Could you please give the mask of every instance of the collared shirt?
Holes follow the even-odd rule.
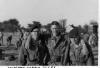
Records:
[[[67,44],[66,38],[63,36],[55,36],[57,37],[52,37],[48,42],[48,46],[47,44],[50,54],[52,64],[53,63],[58,62],[62,62],[63,64],[63,62],[62,58],[65,52]]]

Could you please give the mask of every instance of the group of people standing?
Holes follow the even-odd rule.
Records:
[[[27,39],[23,40],[20,50],[19,55],[19,61],[21,65],[62,65],[66,66],[67,64],[67,66],[76,65],[82,66],[83,65],[95,65],[94,60],[94,58],[92,50],[90,43],[88,43],[84,38],[85,34],[84,36],[79,33],[78,28],[75,28],[73,29],[68,33],[63,34],[59,31],[60,27],[59,22],[55,21],[53,21],[51,25],[51,32],[50,37],[47,35],[43,35],[39,32],[41,32],[40,29],[42,28],[37,25],[34,26],[31,31],[27,37]]]

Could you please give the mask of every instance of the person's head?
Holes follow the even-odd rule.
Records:
[[[78,29],[72,29],[69,33],[69,35],[70,39],[76,43],[77,44],[79,44],[81,37],[78,31]]]
[[[31,32],[31,35],[34,40],[37,40],[39,36],[39,34],[40,28],[37,26],[33,27],[33,28]]]
[[[57,21],[53,21],[51,25],[51,31],[53,36],[57,36],[59,30],[58,30],[60,25],[59,24]]]

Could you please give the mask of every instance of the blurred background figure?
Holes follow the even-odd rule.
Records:
[[[0,46],[3,45],[3,36],[4,36],[2,31],[1,33],[0,31]]]
[[[7,46],[8,48],[11,44],[12,38],[12,34],[10,34],[7,38]]]
[[[89,38],[88,42],[90,43],[88,44],[92,46],[90,47],[94,47],[98,46],[98,38],[96,25],[90,25],[89,36],[90,34]]]

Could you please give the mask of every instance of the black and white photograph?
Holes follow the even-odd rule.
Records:
[[[100,0],[0,0],[0,66],[98,66],[98,61],[99,57],[98,56],[99,54],[98,49],[99,51],[98,40],[98,30],[99,26],[98,15],[98,1]]]

